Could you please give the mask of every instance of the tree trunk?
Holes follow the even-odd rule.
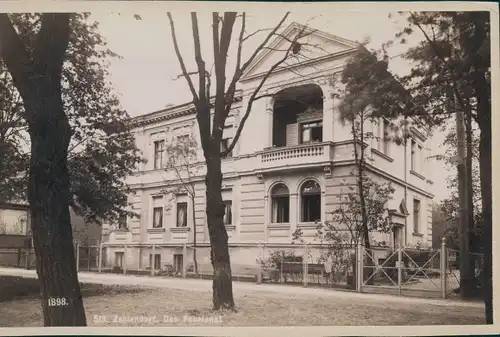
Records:
[[[197,243],[197,227],[196,223],[195,204],[195,197],[194,192],[191,197],[191,202],[193,206],[192,218],[193,226],[193,255],[194,271],[196,276],[198,276],[198,272],[197,253],[197,247],[196,249]],[[194,185],[193,187],[193,193],[194,191]]]
[[[210,151],[215,155],[206,157],[207,168],[207,172],[205,180],[206,186],[207,209],[206,210],[209,234],[211,245],[211,260],[214,272],[213,277],[213,310],[226,309],[234,309],[234,301],[232,287],[232,279],[228,243],[228,238],[223,219],[225,211],[221,193],[222,182],[221,163],[219,151],[219,147],[212,144]]]
[[[466,113],[465,131],[466,135],[466,163],[467,187],[468,220],[469,240],[469,252],[477,252],[474,218],[474,193],[472,173],[472,157],[473,159],[472,146],[473,137],[472,130],[472,115],[469,109]],[[471,275],[470,276],[470,283],[471,289],[468,290],[469,294],[475,292],[477,283],[475,274],[476,266],[475,257],[471,255],[470,262]]]
[[[60,83],[50,79],[36,82],[31,89],[32,96],[25,100],[25,107],[27,115],[32,117],[29,124],[29,131],[31,139],[31,156],[30,160],[28,194],[31,212],[31,225],[38,278],[40,282],[44,322],[44,326],[86,326],[86,318],[76,268],[69,208],[69,175],[67,162],[68,148],[71,136],[70,125],[64,111],[61,96]]]
[[[480,141],[480,175],[481,185],[482,207],[482,211],[484,234],[483,233],[484,240],[483,244],[484,248],[483,269],[483,293],[485,304],[486,320],[487,324],[493,324],[492,291],[492,186],[491,177],[492,179],[491,164],[491,131],[489,127],[484,126],[481,130]]]

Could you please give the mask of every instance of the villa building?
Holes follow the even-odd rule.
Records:
[[[357,43],[319,31],[313,31],[305,37],[309,45],[321,45],[321,51],[309,50],[306,57],[276,70],[267,80],[260,94],[266,96],[255,102],[238,141],[231,154],[222,160],[223,186],[222,196],[226,207],[225,221],[233,268],[254,266],[263,249],[292,249],[292,232],[301,227],[305,238],[312,243],[318,221],[325,222],[332,221],[332,212],[338,205],[339,196],[347,192],[346,184],[354,184],[354,145],[350,129],[341,122],[330,78],[332,74],[340,72],[345,63],[356,50]],[[199,171],[190,179],[196,183],[194,203],[186,193],[165,193],[166,188],[181,184],[180,179],[170,170],[165,169],[166,144],[176,138],[193,134],[200,143],[193,104],[183,104],[133,118],[134,129],[137,145],[148,161],[126,180],[133,192],[128,197],[131,209],[141,217],[124,219],[116,226],[107,225],[103,227],[103,243],[106,247],[105,264],[135,269],[159,268],[167,263],[179,269],[183,263],[191,264],[193,239],[196,232],[197,257],[201,270],[210,270],[209,240],[205,212],[204,162],[200,147],[199,152]],[[368,126],[381,138],[368,140],[363,149],[370,160],[367,165],[371,175],[381,181],[391,182],[396,189],[393,198],[386,207],[393,216],[393,234],[373,233],[373,244],[398,245],[432,244],[431,202],[433,197],[430,158],[432,152],[428,129],[418,126],[410,127],[411,138],[406,145],[388,141],[384,135],[391,122],[381,119],[379,123]],[[239,90],[225,126],[222,150],[230,143],[245,111],[249,97],[266,72],[281,56],[277,50],[286,48],[286,39],[279,37],[273,42],[272,48],[262,53],[247,70],[239,84]],[[283,32],[283,36],[293,37],[303,26],[293,23]]]

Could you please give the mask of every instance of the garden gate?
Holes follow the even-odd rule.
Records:
[[[358,252],[357,256],[362,257],[357,260],[357,275],[362,275],[357,280],[357,289],[359,292],[382,293],[411,296],[426,297],[436,297],[447,298],[447,282],[446,278],[447,274],[447,251],[445,242],[443,242],[441,249],[415,249],[406,247],[392,248],[372,248],[368,249],[361,245],[358,246]]]

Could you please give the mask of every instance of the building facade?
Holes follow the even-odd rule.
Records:
[[[340,195],[347,193],[349,185],[354,184],[354,142],[349,127],[342,124],[330,79],[332,74],[338,73],[357,47],[356,43],[319,31],[313,31],[305,37],[304,45],[321,46],[320,50],[307,50],[304,56],[273,72],[259,93],[264,97],[255,101],[238,141],[231,154],[222,160],[223,186],[222,196],[226,207],[225,220],[233,269],[252,269],[263,249],[292,248],[292,233],[300,227],[306,240],[313,241],[317,223],[332,221],[332,212],[338,205]],[[200,147],[198,154],[196,172],[189,175],[195,193],[165,192],[169,187],[181,185],[183,180],[174,172],[165,168],[166,146],[177,137],[193,135],[199,143],[199,133],[192,104],[183,104],[134,118],[134,132],[138,146],[148,160],[126,181],[132,189],[129,199],[131,210],[139,214],[139,218],[122,219],[121,224],[103,226],[103,242],[106,246],[106,264],[136,269],[158,268],[166,264],[178,267],[184,263],[191,264],[193,240],[196,234],[198,262],[202,269],[210,270],[209,242],[205,211],[204,163]],[[428,131],[413,125],[410,129],[411,138],[406,145],[373,138],[363,147],[369,159],[368,168],[374,179],[394,184],[395,192],[386,209],[394,214],[394,234],[372,233],[373,244],[396,245],[430,244],[432,240],[431,203],[433,197],[430,158],[432,152]],[[231,142],[248,105],[249,97],[272,65],[282,56],[274,50],[286,48],[287,39],[281,37],[274,41],[270,49],[260,55],[248,69],[239,83],[239,90],[225,125],[223,147]],[[390,121],[367,125],[375,135],[383,135]],[[281,34],[290,38],[304,27],[293,23]]]

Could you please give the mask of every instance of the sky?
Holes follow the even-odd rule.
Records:
[[[137,21],[131,13],[92,12],[91,19],[100,22],[100,32],[108,43],[108,47],[123,58],[110,61],[109,78],[120,97],[121,103],[132,117],[159,110],[170,104],[181,104],[191,100],[190,92],[183,78],[175,79],[180,73],[179,63],[174,51],[168,18],[165,12],[135,12],[143,18]],[[312,8],[291,13],[284,26],[294,21],[347,39],[360,42],[369,39],[368,47],[379,50],[384,42],[392,39],[403,23],[396,12],[390,20],[388,11],[362,11],[332,10],[325,14]],[[188,12],[172,12],[180,48],[189,69],[194,69],[191,22]],[[247,33],[251,33],[259,29],[274,27],[285,12],[267,11],[261,7],[259,11],[247,12]],[[439,201],[449,195],[445,179],[451,174],[456,174],[442,164],[436,162],[436,167],[433,171],[442,173],[434,174],[434,187],[435,201]],[[212,65],[210,58],[211,52],[211,15],[205,12],[199,15],[202,47],[208,66]],[[409,64],[399,55],[409,47],[397,45],[389,50],[390,62],[390,70],[399,75],[405,74],[409,69]],[[255,45],[264,39],[266,32],[261,32],[248,41],[243,52],[244,60]],[[438,132],[434,136],[433,143],[438,155],[444,150],[439,146],[443,139],[443,134]],[[230,50],[228,69],[232,69],[234,50]],[[417,42],[421,37],[417,35],[409,44]]]

